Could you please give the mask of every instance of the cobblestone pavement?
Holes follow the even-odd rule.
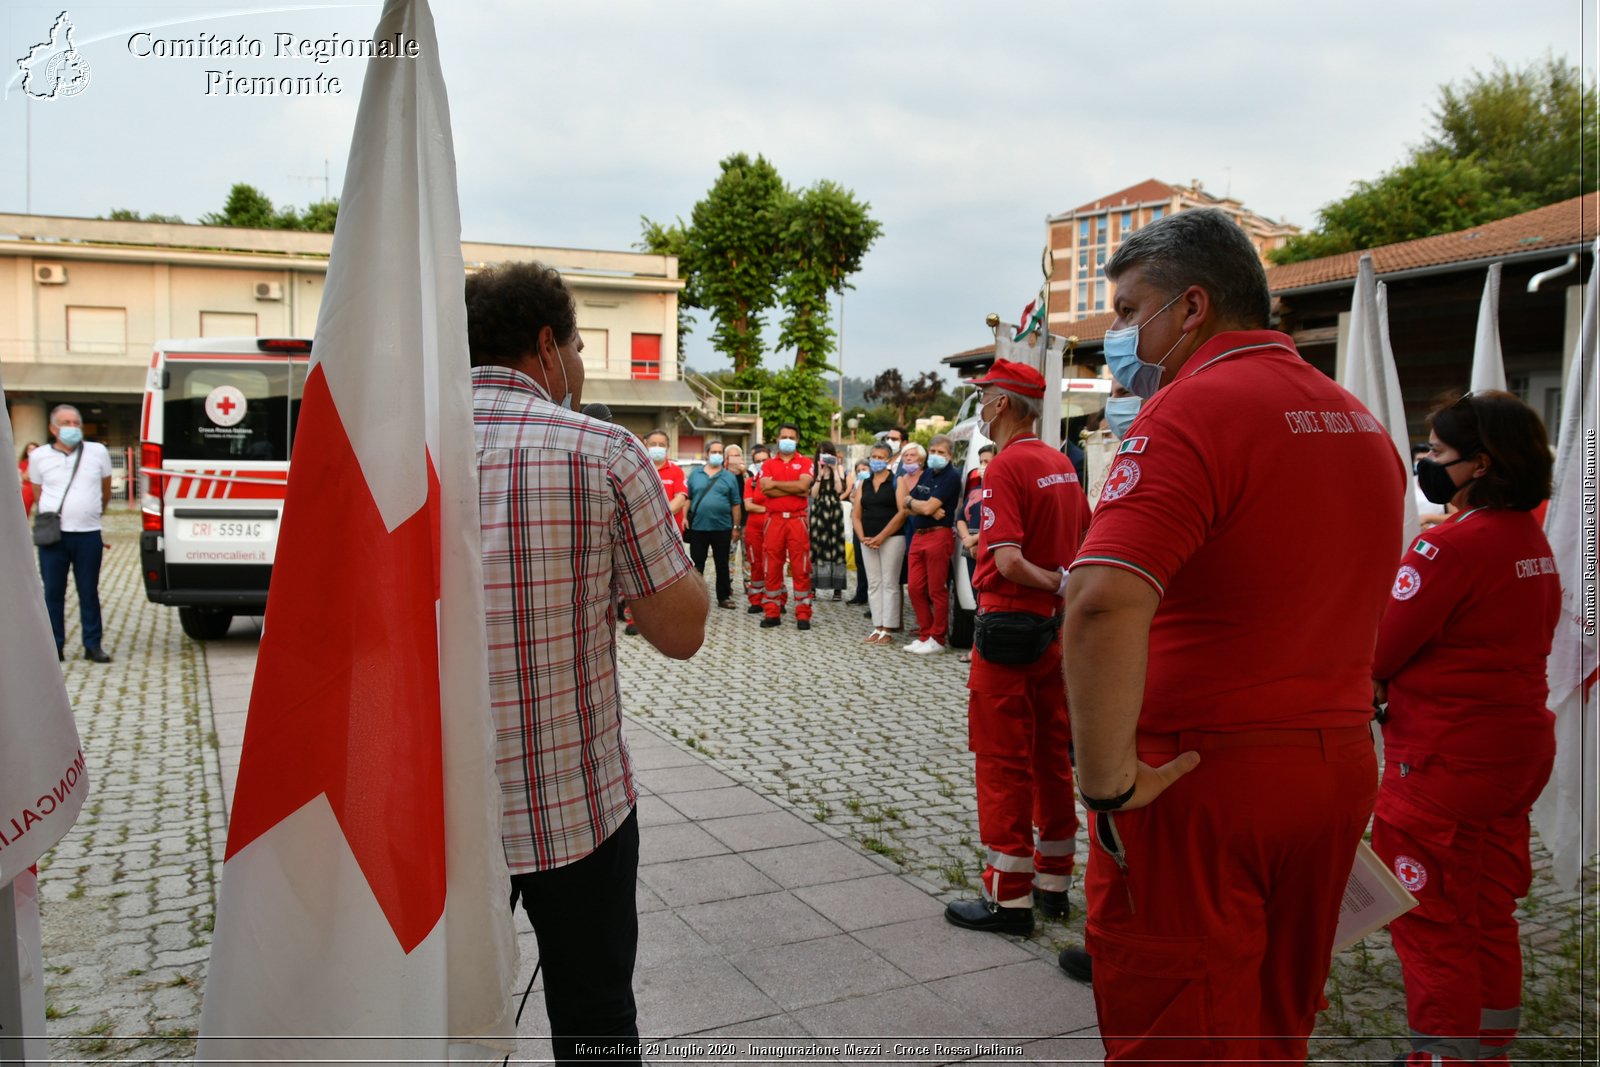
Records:
[[[202,651],[180,633],[175,610],[147,603],[139,580],[137,515],[117,511],[107,518],[107,554],[100,579],[107,649],[116,659],[108,666],[83,660],[75,594],[69,590],[66,678],[90,776],[90,794],[74,829],[41,863],[40,884],[48,1027],[54,1063],[107,1059],[141,1062],[192,1056],[214,911],[214,863],[220,863],[224,833]]]
[[[674,663],[635,641],[620,658],[628,712],[710,757],[718,768],[824,827],[888,858],[944,900],[975,894],[984,853],[977,839],[972,756],[966,749],[965,668],[954,652],[924,657],[862,643],[871,626],[854,605],[819,599],[812,631],[800,633],[789,616],[778,630],[760,630],[757,617],[713,608],[705,650],[691,662]],[[1526,975],[1524,1034],[1516,1058],[1541,1063],[1596,1061],[1596,932],[1600,925],[1593,870],[1580,891],[1562,892],[1549,880],[1549,855],[1535,841],[1535,888],[1521,910]],[[1385,930],[1336,957],[1311,1054],[1320,1062],[1385,1062],[1404,1047],[1407,1030],[1401,972]],[[1043,955],[1083,940],[1081,871],[1087,854],[1086,830],[1080,833],[1071,918],[1039,923],[1030,942]]]

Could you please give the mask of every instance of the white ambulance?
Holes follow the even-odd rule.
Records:
[[[151,602],[177,606],[183,632],[198,641],[225,635],[235,614],[263,614],[284,500],[295,427],[309,363],[310,340],[247,337],[157,341],[148,373],[141,420],[141,561],[146,594]]]

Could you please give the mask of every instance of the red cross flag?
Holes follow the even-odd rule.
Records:
[[[1563,409],[1558,430],[1553,493],[1544,528],[1562,579],[1562,611],[1547,664],[1550,708],[1556,715],[1557,751],[1551,779],[1533,810],[1533,821],[1553,857],[1552,873],[1559,886],[1575,888],[1582,870],[1600,848],[1600,833],[1597,829],[1597,728],[1596,724],[1597,626],[1592,607],[1596,595],[1594,501],[1596,486],[1596,429],[1600,424],[1597,408],[1597,348],[1600,344],[1600,270],[1591,271],[1578,345],[1563,395]],[[1595,242],[1593,263],[1600,264],[1600,241]]]
[[[509,1052],[515,948],[493,766],[459,214],[452,136],[433,22],[425,0],[387,0],[374,39],[415,39],[417,58],[372,58],[367,69],[297,431],[277,556],[244,739],[201,1022],[201,1060],[444,1060],[457,1042]]]

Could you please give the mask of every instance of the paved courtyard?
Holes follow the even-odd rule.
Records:
[[[1042,921],[1031,939],[1007,939],[956,931],[939,918],[939,901],[974,892],[981,861],[973,804],[972,760],[965,748],[964,668],[953,655],[918,657],[861,643],[869,627],[858,608],[822,600],[813,631],[760,630],[753,616],[714,608],[704,651],[687,664],[666,660],[637,639],[620,638],[624,692],[643,783],[641,1028],[659,1034],[731,1037],[943,1033],[1016,1038],[1026,1051],[1012,1058],[1095,1063],[1098,1053],[1086,991],[1054,971],[1054,950],[1081,941],[1081,884],[1068,922]],[[180,634],[175,611],[146,603],[139,585],[134,517],[113,518],[103,582],[110,667],[70,658],[65,671],[91,773],[92,791],[79,823],[41,867],[48,1013],[55,1062],[164,1062],[192,1057],[238,741],[256,639],[248,621],[206,651]],[[1526,1037],[1516,1058],[1541,1063],[1594,1061],[1595,891],[1560,894],[1547,878],[1548,855],[1540,853],[1535,889],[1522,914],[1527,964]],[[1313,1051],[1318,1062],[1384,1062],[1398,1050],[1406,1024],[1397,964],[1381,933],[1337,958]],[[523,1021],[520,1058],[547,1055],[537,992]],[[730,889],[724,875],[736,871],[751,884]]]

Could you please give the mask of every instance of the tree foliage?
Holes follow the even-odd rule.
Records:
[[[181,224],[185,221],[179,216],[156,213],[141,213],[132,209],[120,208],[112,208],[107,218],[112,221],[144,222],[168,224]]]
[[[943,381],[936,372],[926,370],[908,384],[898,369],[890,369],[879,374],[864,395],[864,401],[884,405],[895,412],[895,424],[906,425],[909,413],[912,418],[925,417],[943,394]]]
[[[207,225],[265,229],[275,229],[330,233],[334,230],[338,209],[337,200],[316,201],[308,205],[302,212],[290,205],[276,207],[264,193],[247,183],[237,183],[232,187],[222,210],[202,216],[201,223]]]
[[[717,181],[691,211],[690,220],[665,224],[642,218],[642,249],[677,256],[687,284],[679,307],[707,310],[713,322],[712,345],[729,358],[738,374],[761,366],[764,357],[762,330],[772,309],[783,308],[777,347],[794,351],[793,365],[825,369],[836,340],[828,322],[828,296],[849,286],[848,278],[860,270],[866,252],[881,233],[881,225],[868,215],[869,206],[837,183],[823,180],[799,192],[786,185],[774,166],[763,157],[739,153],[722,160]]]
[[[1488,73],[1476,71],[1460,85],[1443,85],[1430,136],[1405,161],[1371,181],[1358,181],[1347,196],[1321,208],[1315,230],[1295,237],[1268,255],[1276,263],[1287,263],[1466,229],[1597,189],[1597,172],[1580,173],[1579,163],[1597,144],[1596,88],[1585,84],[1580,70],[1548,55],[1544,60],[1514,71],[1498,60]]]

